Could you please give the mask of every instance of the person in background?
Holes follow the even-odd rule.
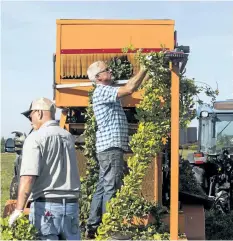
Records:
[[[16,208],[9,218],[9,225],[11,226],[21,214],[25,206],[30,195],[31,204],[30,208],[29,221],[39,230],[39,238],[42,240],[57,240],[61,239],[72,240],[80,240],[79,219],[79,208],[78,201],[80,190],[80,179],[78,171],[74,139],[72,135],[67,131],[61,128],[55,120],[55,114],[56,108],[53,102],[46,98],[40,98],[33,101],[30,106],[29,110],[22,113],[29,119],[34,130],[26,139],[23,146],[21,169],[20,170],[20,181]]]
[[[123,177],[124,161],[123,156],[124,152],[128,150],[128,126],[127,119],[121,104],[121,98],[132,94],[139,87],[143,80],[149,79],[147,72],[144,66],[141,66],[140,71],[123,86],[119,87],[113,87],[113,78],[110,70],[103,61],[97,61],[90,65],[87,71],[88,76],[91,81],[96,83],[96,88],[93,94],[93,108],[95,117],[97,122],[96,143],[96,148],[97,158],[99,165],[99,178],[96,190],[93,196],[90,210],[90,214],[87,223],[85,237],[89,239],[94,238],[97,229],[101,222],[102,215],[106,212],[106,204],[116,193],[123,183]]]

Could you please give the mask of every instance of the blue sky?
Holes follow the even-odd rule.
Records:
[[[1,135],[6,137],[9,136],[11,131],[16,130],[22,131],[27,133],[30,129],[30,124],[28,120],[20,114],[23,111],[29,107],[31,101],[36,98],[42,96],[52,98],[52,55],[55,51],[56,37],[56,19],[148,19],[171,19],[175,20],[175,27],[178,32],[178,44],[189,45],[191,49],[186,75],[199,81],[203,81],[215,88],[217,81],[220,92],[218,99],[221,100],[228,98],[233,98],[233,2],[162,2],[128,1],[115,2],[111,1],[105,2],[32,2],[26,1],[22,2],[4,1],[1,5],[1,20],[2,24],[1,33],[1,73]],[[195,120],[191,125],[196,125]]]

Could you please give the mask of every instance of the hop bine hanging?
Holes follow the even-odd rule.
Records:
[[[124,177],[124,184],[114,197],[107,204],[106,212],[102,218],[102,223],[98,229],[97,240],[102,240],[111,239],[111,235],[118,233],[130,235],[131,239],[143,239],[164,240],[169,239],[170,235],[165,232],[164,226],[161,220],[161,208],[155,203],[150,202],[144,199],[140,194],[143,178],[150,163],[162,149],[167,142],[171,126],[170,115],[171,109],[171,97],[170,93],[171,83],[171,72],[162,52],[156,53],[150,53],[146,55],[138,51],[135,57],[138,63],[143,65],[147,68],[150,80],[142,84],[143,97],[139,105],[136,107],[138,123],[138,127],[137,131],[133,136],[129,144],[133,154],[127,161],[129,169],[129,174]],[[94,194],[95,185],[98,179],[97,167],[97,163],[95,159],[95,132],[96,124],[93,112],[91,98],[93,92],[90,93],[89,106],[87,109],[86,118],[85,134],[86,138],[85,150],[85,154],[87,158],[87,167],[86,176],[82,181],[82,189],[83,195],[81,201],[81,224],[84,225],[88,217],[93,192]],[[180,100],[180,127],[186,127],[195,116],[194,113],[195,97],[206,88],[196,86],[193,80],[181,77],[180,82],[181,87]],[[156,224],[140,227],[134,224],[132,220],[134,216],[141,217],[153,212],[156,217]],[[122,71],[119,61],[110,61],[111,68],[117,64],[117,68]],[[132,72],[132,67],[127,62],[121,62],[128,65],[127,69]],[[213,92],[210,96],[214,98],[217,92]],[[116,73],[119,79],[122,76],[118,73]],[[130,76],[130,74],[124,72],[124,75]]]
[[[124,177],[124,184],[118,192],[115,197],[111,199],[107,206],[107,211],[103,216],[102,223],[98,229],[98,240],[109,239],[113,233],[118,232],[125,234],[126,233],[134,239],[168,239],[169,235],[165,233],[158,234],[162,226],[161,222],[154,225],[139,228],[131,222],[134,216],[142,217],[150,212],[156,205],[147,201],[140,195],[141,185],[149,164],[156,155],[161,149],[162,145],[166,143],[169,131],[170,131],[170,69],[168,68],[163,60],[163,53],[152,53],[146,56],[138,52],[136,57],[139,63],[144,64],[148,70],[148,74],[150,75],[150,80],[143,84],[143,93],[144,92],[142,100],[137,107],[137,118],[139,122],[137,133],[133,135],[130,146],[134,156],[129,157],[127,162],[130,170],[128,175]]]

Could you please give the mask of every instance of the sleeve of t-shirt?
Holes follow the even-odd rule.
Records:
[[[20,176],[30,175],[34,176],[40,176],[41,155],[39,145],[33,132],[32,134],[27,137],[25,141],[23,146],[22,157],[21,167],[20,172]]]
[[[118,89],[121,87],[105,86],[101,86],[96,93],[95,98],[98,101],[96,102],[106,103],[110,103],[115,102],[117,101],[117,97]]]

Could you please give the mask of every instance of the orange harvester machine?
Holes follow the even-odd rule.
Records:
[[[142,49],[145,53],[153,51],[158,52],[162,50],[162,47],[171,50],[175,49],[176,34],[174,30],[174,20],[57,20],[57,33],[56,54],[54,57],[54,97],[57,107],[63,108],[62,114],[60,120],[60,125],[72,133],[76,137],[77,145],[85,142],[82,134],[84,130],[84,116],[85,110],[88,104],[88,91],[93,87],[87,76],[87,69],[90,64],[99,60],[107,61],[114,57],[119,57],[127,54],[127,58],[133,66],[133,75],[140,69],[135,60],[135,51],[125,54],[122,53],[122,48],[132,45],[136,49]],[[156,160],[149,169],[143,184],[143,194],[150,200],[162,201],[161,189],[157,183],[159,177],[157,172],[161,169],[161,164],[158,168]],[[129,96],[122,99],[122,103],[129,123],[129,134],[132,135],[137,130],[137,121],[134,116],[135,112],[135,105],[139,103],[141,99],[141,93],[138,91]],[[82,176],[85,172],[85,159],[80,151],[77,151],[79,160],[79,169]]]
[[[135,51],[125,54],[122,53],[122,48],[132,45],[136,49],[143,49],[143,53],[154,52],[158,52],[165,48],[171,52],[170,66],[172,70],[171,78],[172,80],[172,119],[173,123],[171,132],[172,138],[171,143],[172,159],[171,163],[172,167],[172,185],[171,200],[172,204],[171,211],[171,238],[176,239],[178,232],[178,172],[179,118],[176,113],[179,113],[179,73],[182,67],[181,64],[184,54],[180,53],[175,50],[177,46],[173,20],[65,20],[57,20],[57,29],[56,52],[54,56],[54,97],[56,106],[63,109],[60,120],[60,125],[72,133],[76,138],[77,144],[85,142],[82,136],[84,129],[84,116],[85,110],[88,104],[88,91],[93,87],[87,76],[87,69],[90,64],[99,60],[107,61],[114,57],[118,57],[123,55],[127,55],[127,59],[133,64],[133,71],[135,75],[139,69],[134,59]],[[144,181],[142,192],[147,199],[156,201],[162,203],[162,168],[160,157],[152,162]],[[134,116],[135,112],[135,107],[140,101],[142,97],[140,92],[136,92],[132,95],[121,100],[129,123],[129,132],[131,136],[137,130],[137,121]],[[77,152],[81,177],[85,172],[85,159],[80,151]]]

